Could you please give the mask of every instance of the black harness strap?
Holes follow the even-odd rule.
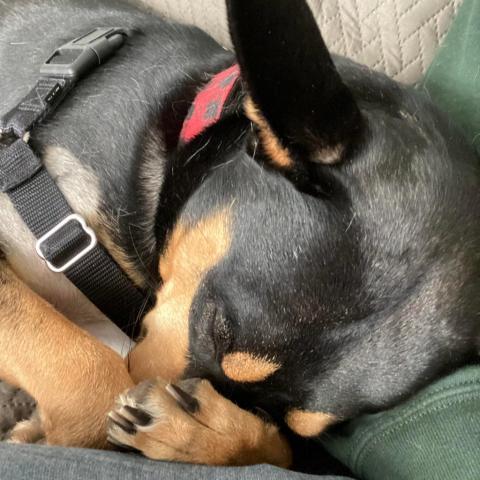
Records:
[[[81,75],[101,63],[123,44],[124,30],[108,28],[96,30],[62,47],[54,53],[42,68],[42,73],[52,74],[40,79],[32,91],[13,109],[0,119],[0,133],[7,136],[8,144],[0,149],[0,191],[6,193],[23,220],[37,239],[36,251],[52,271],[65,274],[75,286],[126,333],[130,334],[149,302],[149,297],[135,286],[107,252],[98,242],[95,234],[80,215],[74,213],[60,190],[39,159],[22,137],[28,132],[59,104]]]
[[[9,112],[0,118],[0,130],[3,134],[21,137],[39,123],[53,110],[58,106],[69,91],[74,87],[75,83],[73,79],[57,77],[45,78],[40,78],[35,86],[20,103]]]

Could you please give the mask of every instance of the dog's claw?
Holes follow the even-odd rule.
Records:
[[[168,384],[166,387],[166,390],[183,409],[188,413],[192,414],[196,413],[199,409],[199,403],[196,399],[176,385],[172,384]]]
[[[130,415],[133,419],[134,424],[140,426],[145,427],[149,425],[153,422],[153,417],[146,412],[131,406],[127,405],[123,407]]]
[[[112,410],[108,416],[111,422],[112,422],[120,428],[130,435],[137,433],[137,428],[133,422],[126,418],[118,412]]]

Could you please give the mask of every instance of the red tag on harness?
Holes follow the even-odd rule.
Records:
[[[191,107],[183,125],[180,135],[180,142],[188,143],[210,126],[217,122],[221,116],[224,106],[240,75],[240,69],[238,65],[233,66],[217,74],[197,95]]]

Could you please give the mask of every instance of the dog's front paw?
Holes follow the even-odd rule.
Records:
[[[108,434],[110,442],[120,448],[136,450],[153,459],[157,459],[215,465],[242,465],[266,462],[287,467],[291,461],[290,448],[275,426],[240,408],[217,393],[207,380],[187,380],[175,385],[159,380],[144,382],[119,397],[115,409],[109,415],[110,422]]]

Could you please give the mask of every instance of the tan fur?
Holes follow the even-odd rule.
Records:
[[[0,262],[0,378],[24,389],[37,400],[42,425],[48,444],[75,446],[105,446],[106,434],[106,415],[118,394],[133,385],[121,357],[70,322],[17,278],[4,262]]]
[[[248,97],[244,104],[244,108],[246,115],[252,122],[256,124],[259,129],[259,134],[262,145],[273,164],[279,168],[284,169],[288,169],[293,167],[293,161],[289,152],[286,148],[282,146],[280,141],[276,135],[273,132],[267,121],[261,113],[250,97]]]
[[[336,422],[337,420],[334,415],[320,412],[313,412],[297,409],[293,409],[287,413],[285,420],[290,429],[294,432],[303,437],[314,437],[319,435],[328,427]]]
[[[224,257],[230,246],[229,210],[222,210],[203,220],[195,226],[189,226],[181,223],[177,225],[168,243],[165,253],[161,259],[159,268],[164,284],[158,293],[156,305],[143,321],[148,333],[146,337],[132,352],[129,358],[132,378],[137,381],[159,376],[167,380],[173,381],[180,377],[186,367],[188,352],[188,322],[191,303],[206,273]]]
[[[224,356],[221,366],[226,376],[234,381],[247,383],[258,382],[265,380],[280,368],[279,364],[267,358],[264,358],[253,355],[246,352],[234,352]]]
[[[208,381],[202,379],[191,394],[199,401],[199,409],[193,413],[185,412],[167,390],[167,382],[158,379],[146,393],[144,386],[139,385],[139,396],[135,389],[127,394],[117,406],[117,410],[122,416],[122,406],[128,405],[145,411],[154,417],[153,424],[146,426],[137,426],[137,434],[130,435],[115,425],[111,426],[109,433],[116,442],[139,449],[146,456],[155,459],[214,465],[246,465],[264,463],[287,467],[291,464],[291,452],[287,442],[279,432],[277,427],[240,408],[217,393]]]
[[[99,181],[95,174],[85,165],[80,161],[68,150],[59,146],[47,146],[42,157],[43,162],[50,175],[54,178],[57,185],[62,191],[70,204],[74,206],[75,212],[83,216],[89,224],[93,223],[96,219],[101,196],[100,192]]]
[[[332,165],[338,163],[342,158],[345,149],[344,145],[339,144],[333,147],[323,148],[318,150],[315,155],[312,156],[312,162],[319,163],[328,165]]]

